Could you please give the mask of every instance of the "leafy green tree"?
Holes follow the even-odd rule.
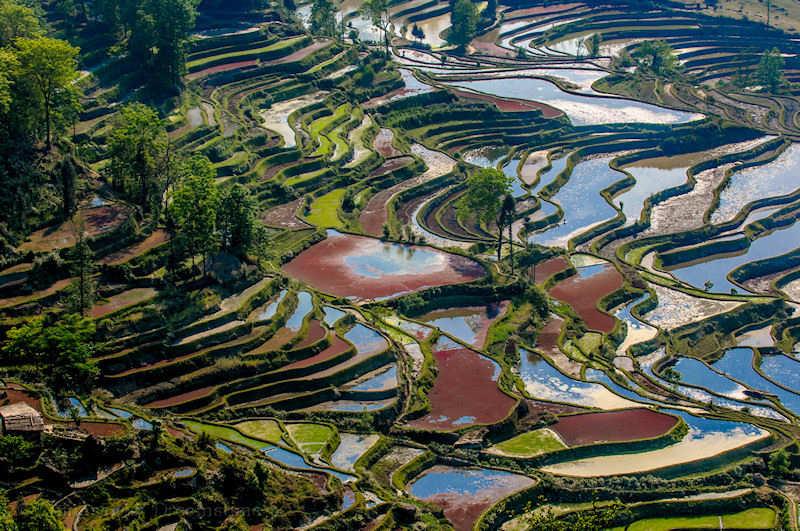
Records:
[[[76,221],[76,244],[73,250],[74,255],[73,266],[73,272],[77,277],[71,287],[72,295],[71,293],[70,310],[85,316],[94,304],[95,286],[93,278],[94,269],[93,252],[86,239],[86,234],[83,220],[79,217]]]
[[[644,72],[650,72],[662,76],[668,76],[674,74],[678,71],[679,65],[677,58],[673,50],[667,42],[662,40],[657,40],[653,41],[646,41],[639,46],[633,53],[633,57],[637,60],[638,70]]]
[[[421,42],[425,39],[425,34],[423,30],[415,23],[412,28],[411,33],[413,37],[417,40]]]
[[[91,389],[99,371],[91,360],[95,349],[93,341],[95,330],[93,321],[76,314],[67,314],[58,321],[48,323],[43,316],[36,317],[21,325],[11,328],[6,335],[6,340],[0,350],[0,361],[6,364],[17,365],[32,365],[38,367],[43,376],[53,388],[65,392]]]
[[[630,512],[618,500],[607,507],[599,508],[592,508],[591,510],[581,511],[576,514],[566,518],[559,518],[549,507],[539,511],[531,512],[532,516],[527,518],[525,522],[529,529],[540,531],[594,531],[613,527],[618,520],[632,518]]]
[[[589,56],[590,57],[597,57],[600,55],[601,51],[602,38],[601,34],[596,32],[597,33],[592,34],[590,38],[584,42]]]
[[[219,247],[216,235],[216,223],[219,204],[219,195],[214,177],[215,173],[210,161],[203,157],[194,157],[186,162],[185,176],[181,178],[173,195],[168,214],[174,224],[175,237],[181,248],[185,249],[195,265],[195,257],[199,255],[203,257],[203,270],[205,275],[206,258]]]
[[[30,89],[33,103],[36,107],[36,113],[45,128],[45,137],[48,147],[52,146],[52,131],[57,124],[63,125],[63,120],[76,119],[78,110],[77,93],[73,83],[77,78],[77,59],[79,50],[65,41],[44,37],[37,38],[20,38],[15,41],[15,45],[18,50],[17,55],[20,65],[20,80]]]
[[[10,50],[0,49],[0,117],[8,112],[11,107],[13,100],[13,89],[19,66],[19,62],[15,54]]]
[[[17,526],[20,531],[65,531],[60,514],[49,501],[40,498],[30,503],[24,505],[17,517]]]
[[[0,490],[0,531],[17,531],[17,527],[10,512],[9,512],[7,507],[8,503],[7,499]]]
[[[129,50],[136,65],[142,68],[141,73],[154,89],[173,90],[181,85],[181,77],[185,69],[186,49],[190,33],[195,26],[197,0],[139,0],[129,39]]]
[[[485,225],[496,223],[498,227],[498,240],[497,255],[499,260],[503,241],[502,229],[503,197],[511,192],[511,178],[495,168],[483,168],[470,175],[466,182],[467,190],[464,196],[464,205],[477,216],[478,220]]]
[[[508,240],[512,273],[513,275],[514,267],[514,257],[513,234],[513,223],[516,216],[516,203],[512,194],[508,193],[503,197],[499,219],[500,219],[500,223],[498,226],[498,231],[502,234],[503,228],[508,228]]]
[[[785,449],[781,449],[770,456],[768,464],[769,469],[772,474],[778,477],[784,477],[790,472],[791,468],[790,458],[788,453]]]
[[[247,252],[257,244],[259,233],[256,218],[257,205],[255,200],[246,188],[238,183],[223,192],[220,203],[217,222],[219,230],[221,247],[225,250],[238,254],[243,254]]]
[[[768,89],[769,92],[775,93],[785,84],[785,80],[783,71],[785,62],[783,57],[778,49],[774,49],[767,51],[763,54],[758,66],[756,73],[756,77],[759,83]]]
[[[115,121],[109,140],[110,168],[113,186],[119,192],[138,203],[145,213],[151,211],[160,201],[162,171],[167,152],[168,139],[164,125],[154,109],[139,103],[134,103],[123,107]]]
[[[389,0],[365,0],[363,7],[365,13],[376,27],[380,29],[384,37],[385,52],[388,56],[389,50],[389,28],[391,21],[389,10]]]
[[[12,467],[31,465],[36,454],[34,444],[23,437],[12,435],[0,436],[0,462],[4,461]],[[3,503],[3,498],[0,496],[0,511],[4,508]],[[0,531],[4,529],[2,525],[2,511],[0,514]]]
[[[0,47],[9,46],[18,38],[31,38],[41,35],[42,31],[40,21],[35,11],[30,7],[14,0],[0,0]]]
[[[331,0],[314,0],[312,4],[310,16],[310,29],[313,34],[333,37],[337,34],[336,13],[336,8]]]
[[[485,9],[482,14],[482,16],[490,21],[494,21],[496,17],[497,11],[497,0],[488,0],[487,5]]]
[[[465,48],[476,34],[477,30],[478,14],[475,5],[469,0],[456,0],[452,7],[451,16],[451,25],[447,37],[447,42],[461,49]]]

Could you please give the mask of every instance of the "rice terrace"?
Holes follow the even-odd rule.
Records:
[[[0,467],[0,531],[99,530],[451,530],[632,531],[709,529],[800,531],[800,2],[782,0],[0,0]]]

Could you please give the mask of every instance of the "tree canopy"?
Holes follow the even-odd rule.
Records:
[[[466,47],[475,35],[477,30],[478,14],[476,7],[470,0],[456,0],[452,7],[451,16],[451,25],[447,37],[447,42],[460,48]]]

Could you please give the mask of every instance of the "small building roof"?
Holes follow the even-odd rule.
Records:
[[[40,413],[35,409],[29,405],[23,402],[16,403],[0,407],[0,423],[5,432],[22,431],[42,431],[44,428],[44,422]]]

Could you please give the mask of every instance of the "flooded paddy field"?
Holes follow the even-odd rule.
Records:
[[[428,248],[385,243],[377,240],[330,231],[326,240],[312,247],[283,267],[286,273],[300,280],[308,282],[323,291],[339,296],[374,299],[383,298],[439,285],[473,281],[484,275],[483,267],[470,259]]]

